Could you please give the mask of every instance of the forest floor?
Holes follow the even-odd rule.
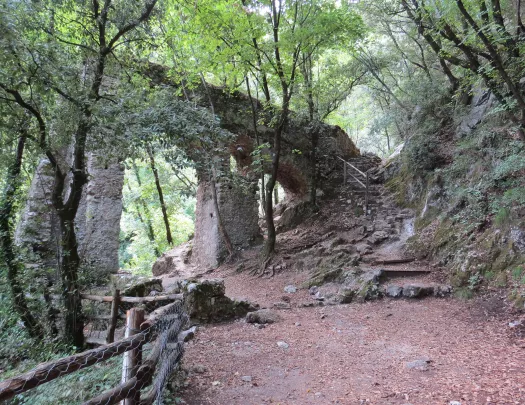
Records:
[[[364,217],[357,218],[352,210],[353,198],[344,187],[319,213],[294,229],[278,234],[279,253],[273,261],[275,276],[256,277],[249,274],[257,262],[257,249],[244,251],[237,262],[199,276],[203,278],[224,278],[227,295],[232,298],[245,298],[277,313],[280,319],[273,324],[261,325],[246,323],[244,319],[199,327],[195,339],[188,344],[184,359],[184,368],[189,371],[185,389],[177,395],[188,405],[260,405],[267,404],[296,405],[311,404],[438,405],[525,404],[525,338],[508,324],[521,316],[505,308],[505,291],[495,291],[471,300],[452,298],[390,299],[319,306],[307,288],[298,288],[312,276],[314,269],[333,263],[333,257],[348,260],[356,253],[360,258],[359,268],[375,268],[374,260],[403,258],[405,245],[414,215],[392,205],[384,195],[373,222]],[[398,271],[420,270],[418,275],[405,274],[401,282],[431,285],[446,281],[445,272],[423,261],[394,265]],[[275,302],[289,302],[290,309],[276,309]],[[283,289],[289,285],[298,286],[296,293],[288,293]],[[389,234],[388,240],[376,241],[383,232]],[[430,274],[422,274],[421,270],[431,270]]]
[[[190,372],[182,398],[189,405],[322,404],[408,404],[416,405],[445,404],[525,404],[525,340],[511,334],[508,325],[510,317],[502,308],[501,298],[496,295],[469,301],[433,298],[421,300],[384,300],[343,305],[304,308],[297,305],[310,299],[306,289],[289,295],[292,309],[278,311],[282,319],[261,329],[243,320],[201,327],[185,353],[184,365]],[[300,275],[281,273],[270,279],[255,279],[246,274],[213,274],[225,278],[228,296],[247,297],[265,307],[271,307],[273,302],[281,300],[284,286],[302,282]],[[290,347],[281,349],[276,342],[284,342]]]

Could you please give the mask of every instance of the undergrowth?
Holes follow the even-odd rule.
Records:
[[[461,138],[450,136],[464,112],[452,117],[449,105],[445,103],[441,108],[435,108],[433,114],[423,111],[414,124],[402,155],[401,166],[396,176],[387,182],[387,187],[396,194],[398,203],[404,206],[411,206],[418,211],[416,226],[417,237],[410,241],[410,248],[417,257],[428,257],[450,268],[450,281],[456,286],[456,296],[469,299],[480,288],[486,285],[497,287],[512,287],[518,290],[516,297],[522,297],[525,279],[523,268],[524,258],[516,249],[508,236],[511,229],[525,229],[525,146],[515,135],[505,116],[493,114],[469,134]]]

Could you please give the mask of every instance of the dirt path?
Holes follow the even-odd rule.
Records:
[[[227,296],[247,299],[269,309],[285,295],[292,309],[276,310],[281,318],[278,322],[261,328],[241,320],[224,324],[203,326],[189,345],[184,358],[185,366],[190,372],[182,398],[188,405],[260,405],[265,404],[298,405],[318,404],[379,405],[464,405],[525,404],[525,340],[510,335],[508,326],[509,318],[499,296],[490,306],[481,299],[470,301],[433,298],[405,300],[384,299],[370,302],[331,306],[302,307],[301,304],[314,301],[305,288],[289,295],[283,291],[288,284],[299,286],[319,268],[346,267],[356,256],[362,268],[374,266],[374,262],[403,258],[406,239],[413,234],[413,212],[396,206],[380,185],[376,187],[374,215],[357,217],[354,213],[355,197],[349,187],[343,187],[333,199],[325,202],[321,211],[292,230],[278,234],[278,244],[281,250],[275,261],[275,278],[255,278],[246,274],[257,266],[257,249],[243,253],[241,265],[224,266],[210,274],[202,274],[204,278],[220,277],[225,279]],[[418,271],[391,282],[429,284],[446,282],[445,274],[425,263],[414,262],[395,266],[397,270]]]
[[[398,404],[403,405],[458,404],[464,405],[485,404],[525,404],[525,341],[508,338],[506,319],[491,316],[482,310],[478,302],[431,298],[419,301],[389,300],[324,307],[301,308],[294,305],[308,299],[306,291],[300,290],[294,294],[289,294],[293,309],[279,311],[281,321],[261,329],[242,320],[231,323],[202,327],[185,353],[185,367],[192,370],[188,380],[189,385],[182,397],[189,405],[330,404]],[[234,297],[247,296],[265,306],[280,300],[285,285],[299,282],[299,276],[281,274],[272,279],[254,279],[245,275],[226,276],[227,294]],[[287,349],[277,346],[280,340],[290,345]]]

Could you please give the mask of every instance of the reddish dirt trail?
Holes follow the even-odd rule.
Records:
[[[314,301],[304,289],[291,294],[284,293],[284,287],[290,284],[298,286],[320,268],[335,268],[332,259],[349,251],[341,263],[348,262],[358,252],[362,267],[371,266],[374,261],[404,258],[405,241],[413,232],[413,213],[398,208],[383,191],[375,198],[376,212],[372,217],[356,217],[353,211],[354,199],[348,187],[343,187],[332,200],[326,201],[321,211],[294,229],[279,234],[278,245],[282,250],[273,262],[282,264],[273,278],[254,278],[245,273],[257,268],[257,249],[243,253],[243,273],[233,273],[234,265],[224,267],[204,276],[225,278],[227,295],[236,298],[247,298],[263,307],[271,308],[286,295],[290,301],[292,309],[277,310],[282,320],[261,329],[242,320],[224,324],[203,326],[188,346],[184,359],[185,368],[189,370],[188,386],[181,396],[188,405],[252,405],[275,404],[286,405],[333,404],[356,405],[525,405],[525,340],[510,335],[508,326],[509,318],[500,299],[490,305],[481,298],[470,301],[451,299],[396,300],[386,299],[364,303],[307,308],[297,305]],[[446,282],[445,274],[424,263],[413,263],[394,266],[399,270],[433,270],[429,275],[411,275],[395,282]],[[278,342],[286,342],[287,348],[278,347]]]
[[[188,388],[181,395],[189,405],[254,405],[265,404],[298,405],[304,404],[447,405],[456,400],[462,405],[495,404],[525,404],[525,341],[508,337],[506,319],[485,314],[478,302],[431,298],[418,301],[389,300],[324,307],[299,308],[294,305],[309,299],[306,291],[300,290],[294,294],[284,294],[283,286],[300,281],[299,276],[280,274],[271,279],[255,279],[245,275],[226,276],[227,294],[233,297],[247,297],[266,307],[284,295],[291,297],[292,309],[278,311],[281,321],[261,329],[243,321],[202,327],[188,347],[185,356],[185,368],[202,372],[190,372]],[[406,362],[430,359],[427,371],[407,368]],[[278,348],[277,341],[285,341],[289,349]],[[251,382],[242,380],[242,376],[251,376]]]

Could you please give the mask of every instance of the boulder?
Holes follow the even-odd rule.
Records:
[[[342,289],[344,290],[347,297],[350,296],[348,290],[353,289],[355,292],[354,296],[361,301],[373,300],[381,297],[382,293],[379,288],[380,279],[383,273],[383,269],[370,269],[372,270],[362,271],[358,270],[347,272]]]
[[[375,231],[368,239],[369,242],[373,244],[378,244],[384,240],[388,238],[389,234],[386,232],[382,230],[378,230],[380,231]]]
[[[434,296],[439,297],[443,297],[447,296],[451,294],[453,290],[452,286],[448,285],[438,285],[434,287]]]
[[[291,304],[286,302],[276,302],[275,304],[274,302],[274,307],[277,309],[291,309]]]
[[[420,298],[432,295],[434,294],[434,287],[421,284],[408,284],[403,287],[403,297],[408,298]]]
[[[261,310],[250,312],[246,315],[246,322],[248,323],[267,324],[271,324],[276,322],[281,319],[279,315],[273,311],[266,309],[261,309]]]
[[[395,285],[387,285],[385,288],[384,294],[389,297],[394,298],[398,298],[402,297],[403,293],[403,287],[402,287]]]
[[[258,306],[251,303],[245,300],[233,300],[225,295],[225,289],[224,280],[220,279],[212,279],[199,282],[190,282],[184,286],[185,298],[188,313],[192,323],[204,323],[221,322],[245,316],[249,312],[257,310]]]
[[[288,293],[295,293],[297,291],[297,287],[293,285],[286,285],[288,286],[284,287],[284,291]]]
[[[119,293],[123,296],[140,297],[144,297],[150,295],[154,295],[163,291],[162,283],[160,279],[145,279],[141,277],[139,278],[132,278],[127,284],[124,288],[120,288],[121,292]]]
[[[154,276],[158,276],[166,274],[183,275],[185,267],[188,265],[192,254],[192,241],[189,241],[174,248],[166,252],[156,260],[152,267],[152,272]]]
[[[278,232],[284,232],[288,230],[292,229],[304,221],[305,218],[309,216],[313,213],[312,207],[309,201],[291,201],[283,207],[285,208],[277,221],[276,217],[276,228]]]
[[[364,271],[360,269],[353,270],[344,272],[339,278],[343,280],[338,283],[329,283],[325,284],[319,288],[315,296],[316,299],[324,300],[329,304],[340,304],[349,303],[355,300],[364,301],[376,299],[382,297],[382,292],[379,287],[380,279],[383,273],[383,269],[375,269]]]

